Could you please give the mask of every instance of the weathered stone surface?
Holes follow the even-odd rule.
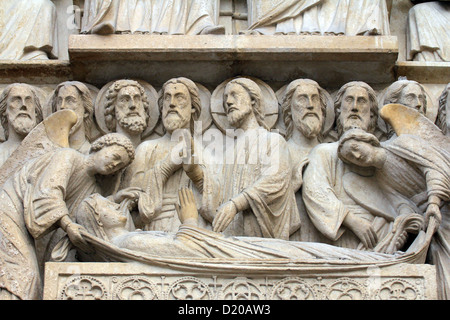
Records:
[[[232,273],[200,273],[182,272],[171,269],[116,263],[47,263],[44,296],[44,300],[184,300],[188,299],[199,300],[364,300],[433,300],[437,298],[434,266],[403,264],[385,268],[371,267],[353,271],[319,272],[321,271],[309,272],[306,266],[305,270],[285,271],[281,274],[268,273],[258,274],[236,271]]]

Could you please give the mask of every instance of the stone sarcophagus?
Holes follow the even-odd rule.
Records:
[[[237,269],[234,274],[218,273],[193,273],[162,268],[120,263],[47,263],[45,280],[44,299],[53,300],[432,300],[437,299],[436,274],[433,266],[425,265],[401,264],[383,268],[371,267],[345,271],[312,271],[304,265],[304,270],[285,272],[282,277],[278,272],[256,274],[252,272],[241,272]]]

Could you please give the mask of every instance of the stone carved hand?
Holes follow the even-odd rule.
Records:
[[[81,234],[81,230],[85,230],[83,231],[87,233],[87,232],[84,227],[76,223],[73,222],[68,225],[67,224],[66,232],[70,240],[76,247],[80,249],[86,253],[91,253],[93,252],[93,248],[86,242]]]
[[[198,220],[198,212],[194,196],[192,190],[188,188],[183,188],[178,191],[179,200],[180,204],[175,203],[175,207],[180,220],[183,224],[188,223],[196,223]]]
[[[436,223],[434,224],[435,226],[435,230],[436,232],[439,227],[440,223],[442,219],[442,216],[440,210],[439,205],[432,203],[430,203],[427,208],[425,216],[425,220],[427,225],[427,227],[430,223],[431,218],[434,218]]]
[[[362,243],[366,248],[371,249],[375,247],[378,241],[378,238],[376,233],[370,222],[366,220],[359,217],[353,213],[349,212],[344,220],[344,224],[360,239]]]
[[[141,188],[137,187],[130,187],[121,190],[117,192],[114,196],[114,202],[118,203],[122,203],[124,200],[128,199],[132,201],[135,201],[139,199],[140,195],[143,191]]]
[[[212,224],[213,226],[213,230],[216,232],[223,232],[228,226],[232,221],[237,213],[238,212],[236,206],[232,201],[228,201],[222,205],[217,209],[217,212]]]

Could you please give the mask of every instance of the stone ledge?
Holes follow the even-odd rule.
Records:
[[[97,85],[101,85],[118,78],[137,78],[147,81],[156,87],[161,85],[169,78],[188,75],[191,79],[208,87],[213,88],[228,78],[240,75],[253,76],[267,82],[284,84],[297,78],[313,78],[325,87],[340,87],[343,83],[353,80],[359,80],[374,84],[392,82],[395,78],[394,69],[398,54],[398,45],[397,38],[391,36],[357,37],[337,36],[243,36],[216,36],[212,35],[192,36],[125,35],[100,36],[96,35],[71,35],[69,42],[69,52],[75,79]]]
[[[47,263],[44,290],[44,300],[86,299],[111,300],[127,299],[158,300],[186,299],[203,300],[232,300],[242,298],[257,300],[293,299],[298,300],[350,299],[357,300],[393,300],[397,299],[416,300],[437,300],[436,275],[435,267],[431,265],[401,264],[381,268],[374,266],[365,269],[316,271],[291,270],[281,273],[267,273],[245,274],[237,270],[233,273],[216,274],[189,272],[135,264],[119,263]]]
[[[322,60],[333,61],[370,61],[374,60],[394,63],[398,54],[398,45],[396,37],[388,36],[359,36],[355,37],[343,36],[299,36],[295,35],[277,36],[246,36],[242,35],[206,36],[181,36],[137,35],[112,35],[108,36],[88,35],[71,35],[69,42],[69,53],[72,61],[87,59],[92,61],[101,60],[160,60],[164,61],[177,60],[228,60],[299,61],[318,61]]]
[[[0,83],[23,82],[33,84],[53,84],[72,79],[72,71],[70,61],[66,60],[50,60],[28,61],[0,60]]]
[[[450,82],[450,62],[429,62],[407,61],[398,61],[396,64],[396,70],[397,76],[404,76],[411,80],[417,81],[421,83],[446,83]]]

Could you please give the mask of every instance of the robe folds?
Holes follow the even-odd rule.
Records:
[[[35,246],[35,240],[43,237],[59,227],[57,223],[64,215],[74,216],[73,211],[84,198],[96,191],[95,178],[88,175],[84,163],[84,156],[73,149],[61,148],[54,152],[50,152],[30,161],[8,180],[0,192],[0,200],[2,204],[0,211],[0,259],[2,273],[0,277],[0,289],[8,291],[23,300],[39,299],[41,293],[42,285],[41,272]]]
[[[309,216],[312,222],[319,232],[329,239],[329,243],[337,246],[357,249],[360,245],[360,240],[342,224],[350,210],[361,218],[369,221],[376,227],[379,238],[383,237],[388,231],[390,222],[386,220],[386,216],[375,216],[373,213],[357,204],[348,194],[345,189],[344,176],[349,173],[352,173],[350,169],[338,156],[338,150],[339,141],[334,143],[322,144],[313,149],[309,156],[310,162],[304,173],[302,192],[303,199]]]
[[[450,22],[450,4],[440,1],[433,1],[416,5],[410,9],[407,22],[407,60],[439,62],[442,61],[450,61],[450,32],[448,26]]]
[[[278,33],[283,34],[338,34],[350,36],[361,35],[389,35],[389,20],[386,0],[283,0],[264,3],[259,0],[248,0],[249,6],[249,11],[252,18],[250,25],[249,30],[256,30],[263,34],[274,34]]]
[[[101,34],[124,33],[150,33],[175,35],[179,34],[184,35],[193,35],[200,34],[204,28],[216,26],[216,16],[219,10],[217,1],[203,0],[87,0],[85,6],[85,15],[83,19],[82,33],[97,33]]]
[[[58,46],[56,20],[56,9],[54,4],[49,0],[2,0],[0,3],[0,60],[28,60],[37,59],[41,60],[50,59],[56,59],[58,56]]]
[[[292,170],[289,150],[286,141],[278,134],[269,132],[261,128],[249,130],[239,136],[225,148],[225,157],[222,172],[222,188],[220,197],[223,203],[237,197],[244,197],[248,205],[248,209],[238,213],[228,227],[224,230],[224,234],[232,236],[246,236],[287,239],[292,234],[300,228],[300,218],[295,198],[295,192],[292,177]]]
[[[125,171],[121,184],[120,189],[131,187],[138,187],[142,189],[150,200],[145,207],[141,206],[139,209],[139,213],[144,219],[137,219],[145,222],[141,225],[136,223],[145,230],[155,230],[167,232],[176,232],[181,224],[175,208],[175,203],[178,203],[178,192],[180,188],[187,187],[192,189],[196,198],[199,212],[213,210],[217,207],[218,199],[214,196],[220,188],[219,184],[213,175],[208,173],[208,168],[202,165],[204,173],[203,190],[198,190],[182,168],[180,168],[168,176],[163,167],[163,163],[173,156],[177,156],[173,151],[178,143],[177,141],[171,141],[171,136],[167,134],[159,139],[146,141],[140,144],[136,150],[136,155],[135,159]],[[200,225],[207,227],[207,222],[200,217]]]

